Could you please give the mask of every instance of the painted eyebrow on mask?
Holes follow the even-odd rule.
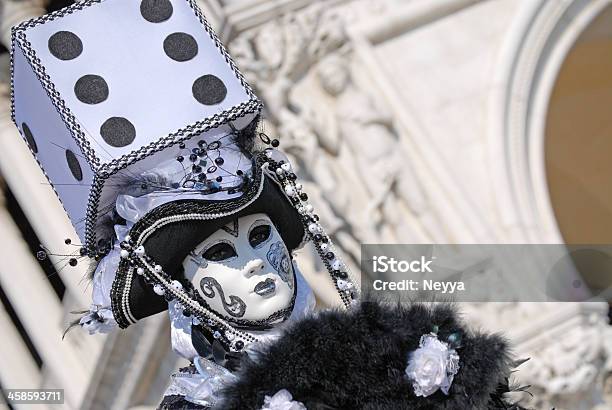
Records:
[[[221,229],[234,237],[238,238],[239,234],[239,222],[237,218],[236,217],[233,221],[226,225],[220,228]]]
[[[191,253],[195,256],[195,255],[200,256],[210,248],[210,246],[214,245],[220,241],[224,240],[235,248],[235,243],[231,240],[227,240],[223,238],[216,240],[210,240],[210,237],[204,240],[193,249]],[[233,237],[238,238],[239,234],[239,222],[237,217],[227,224],[221,227],[211,235],[211,236],[220,231],[224,231],[229,234]]]
[[[235,243],[231,240],[223,238],[214,240],[211,240],[210,237],[203,241],[193,249],[191,253],[195,256],[201,256],[205,252],[212,246],[219,242],[224,241],[236,248]],[[239,234],[239,223],[237,218],[233,220],[213,233],[213,235],[220,230],[225,232],[229,234],[233,237],[238,238]],[[276,227],[271,221],[264,219],[260,218],[252,222],[247,233],[247,238],[249,237],[252,230],[258,226],[263,225],[263,224]],[[229,230],[237,230],[235,235]]]
[[[267,220],[263,219],[258,219],[254,221],[249,228],[248,233],[249,235],[254,228],[263,224],[270,225],[271,225],[271,222]]]

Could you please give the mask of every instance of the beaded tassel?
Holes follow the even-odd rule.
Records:
[[[274,173],[276,178],[293,205],[301,216],[304,227],[313,243],[320,258],[326,268],[345,307],[349,308],[357,304],[359,296],[359,290],[354,284],[355,282],[348,267],[336,251],[335,246],[319,222],[319,217],[314,212],[314,208],[308,201],[308,195],[302,191],[302,184],[297,182],[297,176],[293,173],[291,165],[284,161],[276,161],[271,158],[272,151],[266,150],[268,169]],[[278,143],[272,146],[278,147]]]

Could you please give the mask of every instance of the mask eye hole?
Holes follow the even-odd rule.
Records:
[[[271,230],[270,225],[264,224],[263,225],[259,225],[255,227],[250,231],[249,236],[249,242],[252,247],[255,248],[262,245],[266,241],[270,238]]]
[[[220,242],[213,245],[203,252],[202,256],[209,261],[222,261],[237,256],[236,252],[233,246],[228,243],[224,242]]]

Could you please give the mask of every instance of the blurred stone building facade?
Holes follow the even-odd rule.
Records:
[[[264,127],[267,134],[280,137],[281,147],[290,154],[323,221],[357,272],[361,243],[612,243],[612,186],[609,182],[612,138],[612,1],[602,0],[204,0],[201,7],[266,106]],[[91,337],[77,330],[61,336],[74,311],[88,306],[89,297],[84,266],[70,267],[64,257],[52,257],[55,267],[35,259],[38,243],[53,245],[55,254],[75,252],[63,239],[75,237],[66,216],[10,120],[8,57],[2,54],[0,117],[1,242],[0,251],[0,385],[4,388],[64,387],[68,409],[154,408],[172,372],[181,363],[170,350],[168,318],[161,314],[120,333]],[[489,303],[464,305],[465,313],[476,326],[503,331],[514,344],[518,357],[532,357],[519,371],[520,383],[531,385],[535,398],[527,404],[538,409],[612,409],[612,334],[607,303]],[[2,0],[0,42],[9,49],[10,26],[68,3],[39,0]],[[298,256],[322,306],[337,304],[321,265],[305,250]]]

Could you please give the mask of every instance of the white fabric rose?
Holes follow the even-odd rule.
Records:
[[[412,381],[416,396],[426,397],[434,393],[439,389],[447,396],[454,377],[457,373],[459,369],[459,357],[455,349],[450,348],[448,343],[442,342],[438,339],[436,334],[432,333],[421,337],[419,344],[419,348],[409,355],[408,365],[405,371],[408,379]]]
[[[281,389],[275,394],[271,397],[266,395],[264,399],[264,404],[261,410],[307,410],[305,406],[300,402],[292,400],[293,398],[290,392],[285,389]]]

